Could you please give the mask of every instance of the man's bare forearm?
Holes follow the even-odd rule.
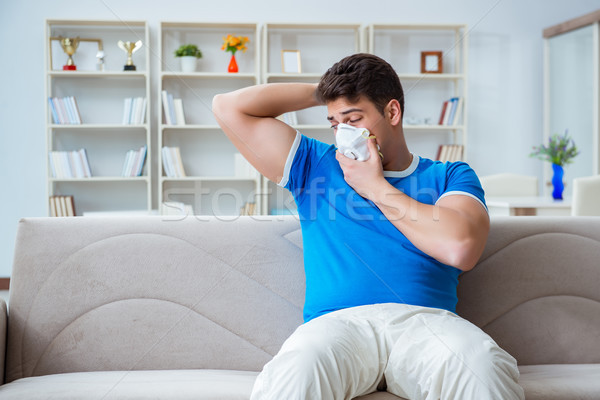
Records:
[[[317,100],[316,91],[317,84],[301,83],[273,83],[248,87],[215,97],[215,102],[220,104],[220,108],[258,118],[276,117],[286,112],[294,111],[316,106],[322,104]]]

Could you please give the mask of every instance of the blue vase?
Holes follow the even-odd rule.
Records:
[[[553,191],[552,195],[554,199],[559,200],[563,200],[563,193],[564,189],[563,178],[564,172],[563,167],[557,164],[552,164],[553,172],[552,183],[553,187]]]

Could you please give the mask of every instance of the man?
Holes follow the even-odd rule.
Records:
[[[318,85],[297,83],[260,85],[216,96],[213,102],[213,112],[224,131],[241,153],[266,177],[291,191],[298,206],[303,233],[306,280],[305,323],[294,332],[257,378],[252,395],[252,400],[329,399],[349,399],[383,389],[408,399],[524,399],[515,360],[478,328],[454,314],[458,274],[474,267],[483,250],[489,229],[489,220],[480,184],[474,172],[464,163],[442,163],[420,158],[408,151],[402,128],[404,97],[398,76],[388,63],[374,55],[356,54],[339,61],[325,73]],[[335,147],[308,138],[276,119],[279,114],[325,104],[334,133],[340,123],[368,129],[372,137],[368,143],[370,157],[365,161],[357,161],[336,152]]]

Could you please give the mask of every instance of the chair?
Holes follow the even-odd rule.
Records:
[[[573,189],[571,215],[575,216],[600,216],[600,175],[588,177],[582,177],[573,179]]]
[[[533,197],[538,196],[538,178],[534,176],[530,176],[507,173],[500,173],[492,175],[480,177],[480,181],[485,193],[486,197],[504,197],[529,196]]]

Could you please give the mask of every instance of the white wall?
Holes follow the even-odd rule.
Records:
[[[46,211],[46,148],[44,122],[46,101],[44,97],[44,20],[65,18],[147,20],[151,30],[151,38],[156,44],[159,21],[193,20],[204,21],[267,22],[437,23],[465,23],[470,26],[469,133],[470,163],[480,175],[503,171],[537,175],[542,179],[542,163],[527,157],[532,147],[542,141],[542,29],[598,9],[598,0],[531,0],[527,1],[507,0],[385,0],[369,2],[353,0],[335,1],[309,0],[298,1],[268,0],[250,2],[238,0],[221,1],[93,0],[66,1],[0,0],[0,168],[3,180],[0,192],[0,276],[10,276],[17,223],[20,217],[44,216]]]

